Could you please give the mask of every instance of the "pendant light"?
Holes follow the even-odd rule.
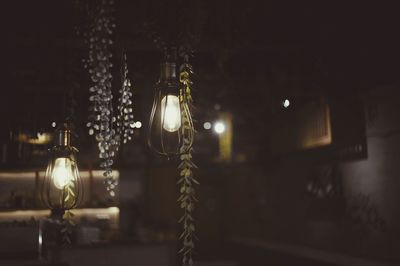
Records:
[[[40,190],[42,202],[52,211],[52,217],[61,218],[65,211],[72,209],[78,206],[83,197],[83,185],[79,173],[76,157],[77,149],[71,145],[71,132],[70,127],[66,122],[58,127],[55,133],[55,145],[49,151],[49,160],[46,172],[42,181]]]
[[[177,78],[176,63],[176,50],[172,48],[172,54],[166,53],[165,60],[161,65],[161,69],[160,78],[155,87],[155,92],[153,105],[150,118],[147,138],[148,146],[156,153],[170,157],[186,153],[192,146],[194,135],[194,131],[193,124],[188,104],[188,100],[180,83]]]

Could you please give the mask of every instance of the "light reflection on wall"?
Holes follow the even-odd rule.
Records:
[[[17,141],[31,144],[38,145],[43,145],[47,144],[51,142],[53,138],[53,135],[50,133],[37,133],[36,137],[29,136],[28,134],[24,134],[22,133],[16,136]]]

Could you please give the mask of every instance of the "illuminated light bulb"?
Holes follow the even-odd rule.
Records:
[[[161,123],[164,129],[168,131],[169,132],[174,132],[178,130],[181,126],[181,115],[180,108],[179,99],[177,96],[173,95],[166,95],[168,96],[164,96],[161,102]]]
[[[71,159],[67,158],[57,158],[55,161],[53,170],[52,175],[52,179],[55,186],[60,190],[65,188],[65,186],[70,184],[74,179],[74,176]]]
[[[194,129],[187,97],[183,87],[178,81],[176,71],[176,63],[169,61],[176,58],[176,53],[174,58],[166,57],[167,61],[161,64],[161,69],[160,78],[155,87],[154,99],[151,113],[148,125],[147,138],[147,143],[150,149],[158,154],[170,157],[186,153],[192,146],[194,135]],[[141,124],[134,124],[138,129]]]
[[[225,124],[223,122],[219,121],[215,123],[214,127],[214,131],[218,134],[223,134],[225,132],[226,128]]]
[[[45,173],[40,182],[40,194],[42,203],[50,209],[57,219],[61,219],[63,213],[67,210],[77,207],[82,200],[83,194],[83,184],[78,170],[76,157],[77,149],[71,145],[71,131],[69,125],[64,123],[59,126],[56,130],[54,137],[55,142],[53,147],[49,151],[49,160],[46,172]]]

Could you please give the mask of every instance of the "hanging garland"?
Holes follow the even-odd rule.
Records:
[[[69,211],[66,211],[62,218],[63,218],[61,224],[61,232],[62,244],[63,246],[67,246],[71,244],[71,238],[74,228],[76,224],[75,223],[72,218],[76,215],[74,213],[68,210]]]
[[[178,200],[180,207],[184,212],[179,221],[183,226],[183,230],[179,238],[182,240],[182,247],[179,252],[182,254],[182,266],[193,266],[193,258],[192,258],[195,245],[196,236],[195,235],[195,227],[193,215],[196,200],[194,184],[199,185],[199,182],[194,178],[193,169],[198,167],[192,162],[192,154],[193,150],[191,147],[188,151],[180,156],[181,162],[178,167],[180,171],[180,178],[177,183],[180,188],[180,192],[181,194]],[[192,109],[193,101],[191,94],[191,87],[192,83],[189,76],[192,74],[192,69],[189,63],[185,63],[181,66],[180,73],[180,81],[183,85],[181,92],[181,101],[185,98],[189,105],[189,108]],[[188,118],[182,115],[183,126],[185,130],[190,130]],[[184,145],[181,150],[187,150],[190,140],[184,139]]]
[[[125,51],[123,56],[122,77],[122,86],[120,91],[120,95],[118,108],[117,125],[117,132],[121,139],[124,144],[131,140],[134,132],[133,128],[134,128],[133,102],[133,96],[130,79],[128,77],[127,56]]]
[[[102,161],[100,167],[104,170],[103,174],[106,178],[105,182],[110,196],[114,198],[117,183],[112,174],[112,169],[113,161],[119,142],[119,137],[113,127],[113,123],[117,120],[113,117],[112,94],[112,78],[111,69],[113,65],[111,61],[112,55],[110,50],[113,43],[111,39],[115,25],[113,16],[114,4],[114,0],[102,0],[99,5],[93,7],[92,18],[92,22],[86,35],[86,40],[89,46],[89,56],[84,62],[84,66],[88,69],[93,86],[89,88],[90,94],[89,99],[91,103],[89,110],[90,113],[87,125],[90,135],[94,135],[98,143],[99,155]]]

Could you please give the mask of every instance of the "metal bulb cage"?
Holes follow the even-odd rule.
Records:
[[[53,211],[62,213],[67,210],[75,208],[80,204],[83,198],[83,184],[79,172],[77,164],[76,155],[78,151],[75,147],[71,146],[70,141],[71,132],[67,124],[64,124],[56,130],[56,145],[49,150],[49,162],[43,179],[40,183],[40,194],[42,203]]]
[[[158,154],[170,157],[180,155],[185,153],[192,147],[194,135],[194,130],[193,123],[189,107],[187,98],[181,85],[177,80],[176,75],[176,64],[168,62],[161,64],[161,74],[160,79],[156,85],[153,105],[149,122],[147,139],[148,145],[152,150]]]

